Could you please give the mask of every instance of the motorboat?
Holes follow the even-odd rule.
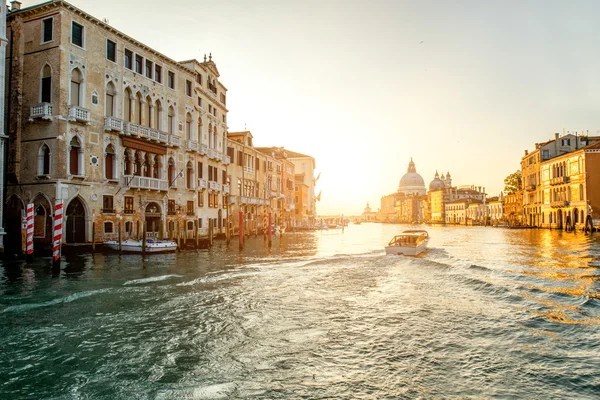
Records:
[[[415,256],[421,254],[426,250],[430,237],[427,231],[423,230],[405,230],[400,234],[393,237],[385,248],[386,254],[391,254],[398,255],[402,254],[406,256]]]
[[[171,252],[177,250],[177,243],[169,240],[158,240],[149,238],[146,241],[145,253],[150,253]],[[143,244],[141,240],[133,240],[129,239],[121,242],[121,252],[142,253],[142,248]],[[110,249],[118,251],[119,249],[119,241],[108,241],[103,243]]]

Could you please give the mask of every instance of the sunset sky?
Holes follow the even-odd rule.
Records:
[[[100,19],[107,17],[111,26],[176,60],[199,59],[211,52],[228,90],[229,131],[251,130],[256,146],[280,146],[314,156],[320,176],[316,192],[324,192],[316,210],[322,215],[333,214],[358,215],[369,201],[376,212],[381,196],[394,192],[412,157],[427,186],[436,171],[452,173],[453,184],[485,186],[489,195],[497,195],[503,188],[503,178],[518,169],[524,150],[551,138],[555,132],[588,130],[595,135],[600,128],[600,2],[594,1],[381,1],[322,0],[282,1],[238,1],[70,0],[72,4]],[[23,0],[23,8],[41,1]]]

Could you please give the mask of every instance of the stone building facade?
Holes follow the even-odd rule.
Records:
[[[177,62],[119,31],[68,3],[55,1],[13,11],[8,15],[9,57],[8,103],[10,145],[8,163],[7,228],[14,232],[18,229],[20,215],[26,203],[33,202],[35,207],[35,241],[50,244],[55,200],[64,201],[65,215],[63,238],[67,242],[91,242],[94,227],[97,241],[115,239],[120,225],[125,237],[139,238],[144,226],[154,236],[165,237],[182,230],[194,235],[198,228],[206,229],[209,223],[221,228],[227,188],[227,167],[230,161],[225,153],[227,125],[226,89],[219,80],[219,73],[213,60]]]

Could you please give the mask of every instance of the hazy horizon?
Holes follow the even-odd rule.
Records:
[[[600,80],[596,78],[600,44],[599,3],[588,1],[569,3],[554,1],[498,2],[489,0],[452,2],[432,1],[327,1],[323,2],[227,1],[206,4],[188,0],[170,4],[152,0],[114,1],[70,0],[71,4],[100,19],[107,18],[111,26],[176,60],[199,59],[211,53],[228,91],[229,131],[251,130],[256,146],[280,146],[315,157],[319,179],[315,193],[323,192],[317,207],[318,214],[360,214],[368,201],[374,211],[380,207],[380,197],[394,192],[412,157],[427,187],[436,172],[452,174],[453,184],[484,186],[491,196],[503,190],[505,177],[519,168],[524,151],[565,131],[586,131],[596,134],[600,125],[597,109],[600,104]],[[25,0],[22,8],[42,2]]]

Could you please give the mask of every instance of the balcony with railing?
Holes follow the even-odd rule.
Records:
[[[185,145],[186,150],[191,151],[197,151],[198,149],[198,142],[194,140],[186,140],[186,147]]]
[[[228,184],[223,184],[222,189],[223,193],[228,194],[230,193],[230,185]]]
[[[208,152],[208,146],[205,144],[199,144],[198,149],[199,153],[202,155],[206,155]]]
[[[30,107],[30,121],[33,121],[33,119],[40,119],[50,121],[52,120],[52,104],[44,102],[34,105]]]
[[[209,159],[213,159],[218,160],[219,158],[218,152],[216,150],[212,149],[208,149],[208,155]]]
[[[140,125],[130,122],[125,122],[123,134],[130,136],[138,136],[139,134],[139,129]]]
[[[124,122],[121,120],[117,118],[110,116],[109,117],[105,117],[105,130],[108,131],[113,131],[122,132],[124,128]]]
[[[567,183],[569,183],[570,179],[568,176],[560,176],[562,177],[557,177],[550,179],[550,185],[557,185]]]
[[[160,143],[167,144],[169,143],[169,139],[168,134],[164,132],[158,131],[158,139]]]
[[[525,187],[526,191],[535,191],[536,187],[536,185],[534,184],[530,184],[532,185],[528,185]]]
[[[231,162],[230,156],[223,154],[222,157],[222,161],[224,165],[229,165]]]
[[[221,191],[221,184],[217,182],[211,181],[209,183],[209,188],[212,190],[217,191]]]
[[[251,167],[245,166],[244,168],[244,172],[247,174],[255,174],[255,169]]]
[[[123,175],[123,186],[130,188],[145,189],[151,190],[168,191],[168,181],[160,179],[140,176],[134,175]]]
[[[154,141],[158,142],[159,140],[159,133],[157,130],[144,126],[140,125],[139,128],[140,136],[150,141]]]
[[[197,186],[198,190],[202,190],[207,189],[208,186],[207,181],[208,180],[204,179],[199,178],[198,180],[198,184]]]
[[[69,111],[69,121],[73,121],[88,124],[91,122],[91,114],[90,110],[77,106],[70,106]]]
[[[181,147],[181,141],[180,137],[173,135],[168,135],[168,144],[171,146]]]
[[[569,201],[563,200],[558,200],[554,201],[550,201],[552,202],[550,204],[552,208],[559,208],[568,207],[569,205]]]
[[[235,204],[237,200],[237,196],[235,195],[229,195],[227,198],[228,204]]]

